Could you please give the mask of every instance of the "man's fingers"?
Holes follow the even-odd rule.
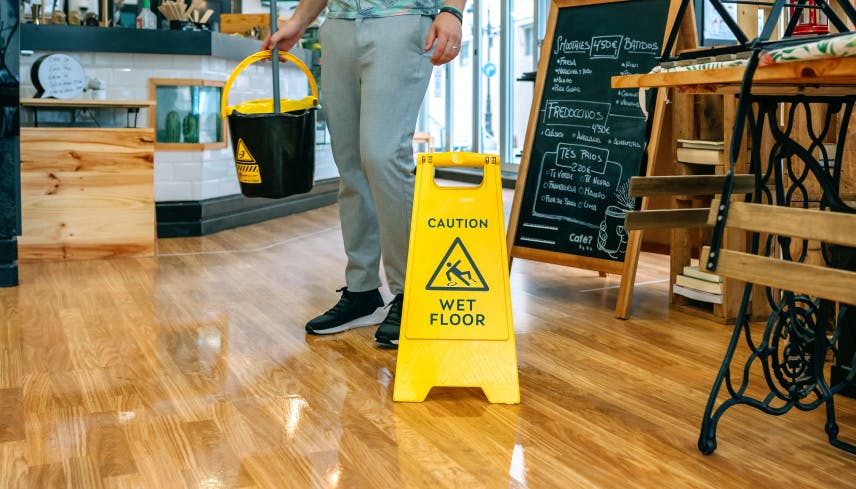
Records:
[[[460,50],[459,40],[445,39],[438,42],[431,59],[432,64],[437,65],[441,65],[446,63],[455,58],[458,54]]]
[[[429,51],[434,44],[437,38],[436,29],[432,26],[429,30],[424,48],[425,51]]]

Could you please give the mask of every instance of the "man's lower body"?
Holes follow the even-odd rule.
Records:
[[[395,296],[375,337],[380,345],[397,346],[406,267],[414,186],[412,139],[417,118],[431,74],[430,52],[424,52],[424,44],[432,19],[415,14],[374,19],[327,19],[320,30],[323,58],[321,79],[323,107],[326,113],[334,158],[340,174],[339,208],[343,239],[347,258],[346,285],[339,303],[333,309],[307,323],[307,332],[318,334],[335,333],[359,326],[377,324],[382,301],[378,290],[381,285],[379,267],[382,259],[389,289]]]

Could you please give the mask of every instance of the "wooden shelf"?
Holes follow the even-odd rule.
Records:
[[[23,98],[19,100],[22,107],[41,108],[96,108],[100,109],[119,108],[125,109],[140,108],[149,108],[154,107],[155,102],[151,100],[102,100],[80,99],[29,98]]]
[[[832,86],[856,86],[856,58],[851,57],[788,62],[758,67],[753,78],[753,91],[763,90],[765,86],[774,85],[805,86],[815,85]],[[738,88],[745,72],[745,66],[734,67],[628,75],[612,77],[612,88],[654,88],[677,87],[686,92],[705,93],[726,93]],[[850,88],[847,92],[852,93],[854,89]]]

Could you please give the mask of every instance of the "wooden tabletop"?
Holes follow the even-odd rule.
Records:
[[[856,92],[856,57],[787,62],[758,67],[753,79],[753,92],[756,87],[809,86],[818,86],[831,87],[834,91]],[[694,70],[628,75],[612,77],[612,88],[669,87],[679,87],[684,91],[704,93],[717,93],[732,92],[738,89],[744,74],[745,66],[738,66],[700,70]]]
[[[22,98],[20,101],[21,106],[39,108],[141,108],[155,107],[155,101],[149,100],[102,100],[80,99],[31,98]]]

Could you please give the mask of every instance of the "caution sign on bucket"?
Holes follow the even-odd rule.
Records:
[[[424,400],[431,388],[437,386],[481,387],[491,403],[519,403],[519,388],[509,284],[499,160],[497,156],[471,153],[434,153],[419,155],[400,337],[393,400],[418,402]],[[482,183],[476,187],[440,187],[434,180],[435,166],[478,167],[484,170]]]
[[[239,182],[244,183],[262,183],[259,166],[247,147],[242,138],[239,137],[235,154],[236,169]]]

